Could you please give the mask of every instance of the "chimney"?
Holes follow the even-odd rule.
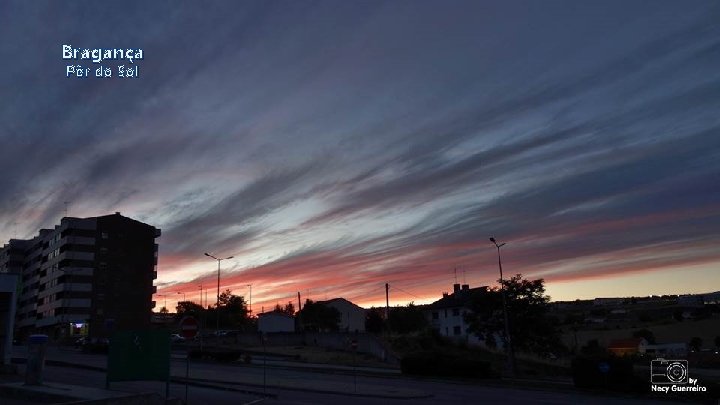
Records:
[[[462,290],[469,290],[469,284],[463,284],[462,286]]]
[[[447,298],[448,297],[448,293],[447,292],[443,292],[443,298]]]
[[[456,284],[458,283],[454,284],[453,285],[453,291],[454,293],[458,293],[460,290],[460,284]]]

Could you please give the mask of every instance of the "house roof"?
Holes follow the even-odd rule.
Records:
[[[338,297],[339,298],[335,298],[328,300],[322,301],[318,301],[318,303],[324,304],[326,305],[336,303],[347,303],[356,308],[357,309],[365,311],[365,309],[344,298]]]
[[[271,315],[287,317],[288,318],[294,319],[294,316],[287,314],[287,313],[275,310],[271,311],[258,314],[257,316],[259,317],[263,317]]]
[[[648,343],[644,338],[628,338],[626,339],[618,339],[610,341],[609,346],[608,344],[608,349],[635,349],[639,347],[643,342]]]
[[[468,306],[473,293],[487,290],[488,286],[482,286],[474,288],[460,291],[449,294],[438,300],[426,306],[426,308],[430,310],[453,308],[460,308]]]

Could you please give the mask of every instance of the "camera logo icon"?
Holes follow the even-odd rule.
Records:
[[[687,360],[668,360],[660,358],[651,361],[651,384],[688,384],[688,364]]]

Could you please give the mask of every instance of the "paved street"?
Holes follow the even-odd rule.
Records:
[[[486,402],[490,403],[593,404],[650,404],[658,401],[619,396],[598,396],[576,391],[570,386],[527,389],[500,386],[495,382],[481,382],[465,383],[398,377],[321,373],[299,369],[267,368],[266,372],[267,392],[278,397],[265,399],[262,403],[277,404],[336,404],[341,401],[344,405],[361,404],[405,404],[472,403]],[[204,362],[192,364],[190,376],[195,382],[211,385],[216,388],[192,386],[188,388],[189,403],[198,404],[251,403],[261,398],[263,367],[240,365],[227,365]],[[105,372],[77,368],[77,364],[104,368],[106,357],[99,355],[89,355],[70,350],[61,350],[50,348],[47,359],[67,362],[67,366],[46,366],[46,381],[97,387],[103,387],[105,382]],[[124,382],[111,384],[113,389],[131,392],[156,392],[164,395],[165,385],[160,382]],[[185,398],[185,387],[174,382],[171,386],[171,396]],[[172,375],[184,376],[184,362],[176,360],[172,365]],[[20,347],[13,356],[25,357]],[[359,396],[368,394],[376,397]]]

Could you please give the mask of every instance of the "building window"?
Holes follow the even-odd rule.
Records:
[[[434,320],[438,320],[439,318],[439,313],[437,312],[432,312],[432,319]]]
[[[459,312],[460,312],[458,308],[455,308],[452,310],[453,316],[459,316]]]
[[[456,336],[461,334],[461,327],[459,326],[454,326],[453,330],[453,334],[456,335]]]
[[[109,238],[109,234],[106,232],[102,232],[101,235],[102,239],[107,239]]]

